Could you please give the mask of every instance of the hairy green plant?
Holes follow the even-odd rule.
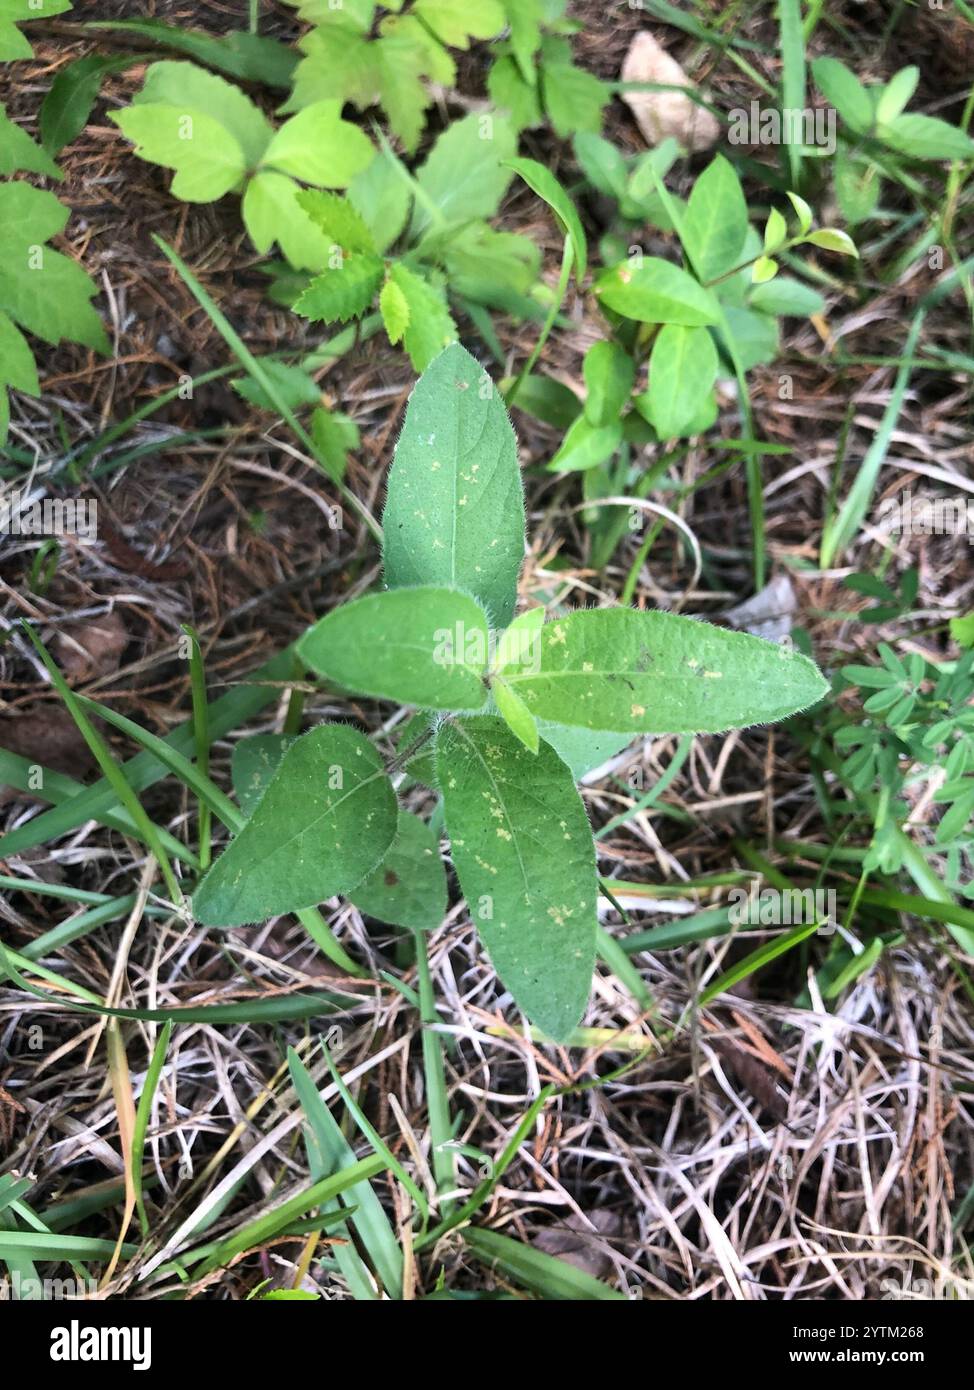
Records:
[[[515,616],[518,577],[524,550],[524,511],[515,437],[499,393],[474,358],[456,343],[435,358],[411,396],[390,477],[384,524],[385,588],[329,612],[297,644],[304,663],[333,686],[356,694],[418,707],[426,721],[405,752],[406,769],[426,778],[439,790],[455,868],[472,917],[501,979],[526,1014],[552,1038],[566,1038],[585,1008],[595,958],[598,884],[592,835],[574,778],[587,750],[650,732],[713,732],[784,718],[818,700],[827,687],[812,661],[789,649],[669,613],[613,608],[557,614],[550,622],[540,607]],[[249,819],[192,894],[194,914],[207,925],[230,926],[313,905],[337,893],[395,919],[404,894],[442,900],[443,880],[433,839],[400,814],[389,772],[369,738],[349,726],[324,724],[287,743],[265,744],[248,759]]]

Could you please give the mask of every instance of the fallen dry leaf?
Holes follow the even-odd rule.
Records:
[[[672,136],[687,150],[703,150],[714,144],[720,134],[720,125],[712,113],[682,93],[670,91],[648,92],[623,92],[623,99],[629,106],[647,142],[655,146]],[[693,85],[682,68],[647,30],[635,36],[622,66],[621,77],[623,82],[651,82],[686,88]]]
[[[560,1226],[544,1228],[532,1241],[533,1245],[544,1253],[560,1258],[587,1274],[603,1279],[612,1271],[613,1263],[608,1248],[613,1240],[625,1235],[625,1224],[619,1213],[606,1209],[597,1209],[586,1214],[595,1227],[594,1232],[575,1212]]]
[[[54,639],[55,655],[68,681],[83,681],[95,676],[107,675],[117,670],[123,653],[129,641],[129,634],[120,613],[114,610],[57,632]]]

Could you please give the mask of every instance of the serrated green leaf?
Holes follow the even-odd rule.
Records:
[[[343,322],[360,315],[370,306],[382,280],[385,266],[379,257],[368,253],[356,253],[339,257],[340,265],[325,270],[315,278],[294,304],[294,311],[312,321]]]
[[[422,373],[456,336],[456,326],[449,311],[444,294],[423,278],[397,262],[391,267],[390,277],[405,298],[409,311],[409,320],[403,335],[403,344],[415,369]]]
[[[232,83],[190,62],[166,60],[152,64],[146,71],[143,87],[132,100],[137,105],[167,105],[184,112],[199,111],[218,123],[232,136],[243,152],[246,168],[255,169],[273,135],[273,128],[258,106]]]
[[[242,739],[234,744],[231,762],[231,779],[238,804],[244,816],[250,816],[279,767],[287,750],[295,741],[296,736],[280,734],[259,734]]]
[[[443,44],[464,50],[468,49],[470,38],[489,39],[499,35],[507,23],[503,5],[497,0],[477,0],[473,6],[467,0],[415,0],[413,10]]]
[[[398,822],[395,795],[375,748],[361,733],[349,727],[321,725],[296,740],[287,751],[246,824],[202,880],[192,897],[195,918],[206,925],[234,926],[313,906],[334,895],[349,893],[377,865],[393,840]]]
[[[0,105],[0,175],[7,176],[20,171],[43,174],[56,179],[62,178],[58,167],[45,149],[34,141],[27,132],[6,116],[4,109]]]
[[[602,124],[602,113],[610,98],[611,89],[594,74],[571,63],[553,63],[543,62],[540,67],[540,86],[544,106],[556,134],[564,139],[579,131],[598,132]]]
[[[19,181],[0,183],[0,306],[19,327],[53,345],[65,339],[106,351],[109,347],[101,322],[88,301],[98,292],[95,284],[76,262],[42,244],[63,230],[69,211],[50,193]]]
[[[375,42],[374,46],[378,51],[378,79],[380,100],[394,134],[398,136],[407,152],[412,154],[418,146],[425,121],[425,113],[432,100],[422,80],[431,74],[432,63],[427,46],[393,35],[386,35]]]
[[[818,701],[829,689],[812,661],[793,650],[664,611],[643,612],[622,608],[579,611],[545,626],[541,635],[539,671],[512,674],[507,678],[535,716],[578,727],[601,729],[607,724],[620,731],[663,733],[717,732],[782,719]]]
[[[872,100],[867,90],[851,70],[834,57],[822,57],[812,61],[812,73],[816,84],[829,103],[835,107],[842,118],[855,133],[866,134],[873,126],[874,113]]]
[[[586,417],[593,426],[604,426],[617,423],[628,401],[635,378],[635,365],[629,354],[613,340],[604,340],[594,344],[585,355],[582,368],[587,392],[584,409]]]
[[[718,372],[718,360],[713,338],[706,328],[688,328],[678,325],[664,325],[656,336],[650,359],[648,398],[648,417],[661,440],[682,437],[697,417],[713,387]]]
[[[416,181],[428,200],[438,209],[443,221],[447,224],[491,217],[495,214],[513,175],[505,163],[516,153],[516,135],[507,117],[471,114],[451,124],[437,139],[427,158],[417,172]],[[410,234],[416,239],[433,225],[433,215],[424,200],[415,203]]]
[[[425,73],[430,80],[446,87],[454,87],[456,83],[456,64],[446,47],[420,19],[415,10],[409,14],[391,14],[384,17],[378,29],[381,35],[405,41],[422,52]]]
[[[359,212],[347,196],[315,189],[301,189],[297,195],[297,202],[314,224],[325,236],[329,242],[347,252],[364,251],[375,253],[378,249],[372,232]]]
[[[355,906],[377,920],[418,931],[428,931],[438,927],[446,913],[448,902],[447,880],[436,835],[419,816],[400,810],[396,838],[380,863],[347,897]]]
[[[312,413],[311,426],[311,436],[316,448],[318,457],[322,460],[328,475],[336,482],[341,482],[344,478],[348,462],[348,454],[360,447],[360,431],[354,421],[346,415],[327,410],[320,406]]]
[[[266,254],[276,240],[289,264],[299,270],[322,272],[326,269],[333,244],[302,206],[300,188],[290,177],[271,171],[262,171],[248,181],[242,201],[241,210],[245,227],[257,250]]]
[[[40,390],[36,367],[29,344],[8,316],[0,310],[0,385],[7,386],[36,397]]]
[[[545,166],[534,160],[522,158],[509,159],[509,165],[555,213],[564,233],[568,237],[573,251],[576,281],[580,284],[585,276],[587,261],[587,245],[584,230],[574,205],[561,185]]]
[[[318,674],[355,693],[429,708],[449,710],[478,710],[486,701],[485,677],[489,653],[489,629],[484,611],[474,599],[456,589],[425,586],[396,588],[345,603],[318,621],[300,640],[296,650],[303,661]]]
[[[409,325],[410,319],[409,305],[399,285],[390,279],[386,281],[380,294],[379,307],[390,343],[396,344],[400,341]]]
[[[20,23],[54,17],[70,9],[72,0],[0,0],[0,61],[4,62],[12,60],[29,58],[33,55],[30,43],[16,26]]]
[[[375,149],[368,137],[354,124],[342,119],[340,102],[328,100],[309,105],[285,122],[272,138],[262,157],[262,166],[288,174],[307,183],[328,188],[343,188],[367,168],[375,155]]]
[[[528,751],[499,718],[481,717],[443,725],[437,736],[437,769],[454,864],[473,919],[501,980],[530,1019],[554,1040],[563,1040],[580,1019],[588,997],[595,957],[597,881],[591,828],[569,770],[549,745],[541,742],[536,756]]]
[[[694,183],[683,220],[683,232],[689,257],[703,281],[712,281],[732,270],[743,261],[743,249],[748,230],[748,210],[739,178],[732,164],[723,155],[717,155]]]
[[[458,344],[443,351],[420,378],[410,398],[389,481],[383,522],[385,578],[390,588],[428,584],[459,587],[473,594],[485,608],[493,625],[503,627],[511,621],[524,549],[524,510],[515,436],[500,395],[476,360]]]
[[[543,117],[537,85],[526,80],[514,57],[502,55],[495,60],[488,75],[487,84],[488,95],[492,104],[498,109],[507,112],[515,132],[537,127],[542,123]]]
[[[214,202],[240,183],[246,170],[245,152],[231,133],[215,119],[202,110],[180,106],[141,103],[109,114],[110,118],[135,145],[135,154],[146,161],[174,170],[171,192],[183,201],[202,203]]]
[[[719,308],[713,294],[702,286],[687,272],[667,261],[652,256],[629,260],[601,273],[595,283],[595,292],[605,306],[628,318],[651,323],[671,323],[691,327],[708,325],[719,321]]]

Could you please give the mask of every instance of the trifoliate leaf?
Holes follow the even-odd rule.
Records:
[[[392,842],[398,824],[395,795],[375,748],[362,734],[350,727],[322,725],[302,736],[289,747],[249,819],[194,892],[192,903],[197,920],[207,925],[233,926],[312,906],[336,894],[349,892],[376,866]]]

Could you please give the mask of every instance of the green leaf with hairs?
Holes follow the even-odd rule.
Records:
[[[397,588],[345,603],[318,621],[298,643],[298,654],[309,667],[325,678],[355,693],[430,708],[450,710],[480,709],[486,701],[485,675],[488,658],[489,633],[485,612],[475,600],[459,590],[432,587]]]
[[[500,394],[475,359],[457,344],[445,349],[424,372],[411,395],[390,475],[383,522],[385,577],[389,588],[430,584],[464,589],[486,608],[492,626],[506,626],[512,618],[524,546],[524,508],[515,437]]]
[[[270,916],[310,907],[334,895],[348,893],[377,865],[393,840],[397,823],[397,805],[392,786],[373,745],[359,732],[347,726],[322,725],[297,739],[288,749],[248,821],[197,887],[192,899],[195,917],[204,924],[228,927],[263,920]]]
[[[408,308],[409,319],[403,334],[403,344],[415,369],[422,373],[456,336],[456,326],[449,311],[444,293],[419,275],[397,262],[391,266],[390,279],[404,297]]]
[[[586,729],[662,733],[713,732],[780,720],[817,702],[829,688],[814,663],[794,650],[667,612],[609,608],[578,611],[546,625],[541,631],[539,669],[506,676],[535,716]]]
[[[444,724],[437,737],[436,762],[454,864],[470,911],[499,978],[528,1017],[554,1040],[564,1040],[581,1018],[589,994],[595,955],[597,882],[593,842],[588,818],[568,767],[543,741],[534,756],[498,718],[480,717]]]
[[[314,278],[294,304],[294,311],[312,321],[343,322],[360,315],[369,307],[382,280],[384,269],[383,261],[376,255],[365,252],[340,257],[340,265],[328,268]]]
[[[448,897],[446,876],[437,838],[427,823],[412,813],[400,811],[396,837],[380,864],[348,896],[351,902],[362,911],[381,921],[415,930],[431,930],[439,926],[447,910]]]

